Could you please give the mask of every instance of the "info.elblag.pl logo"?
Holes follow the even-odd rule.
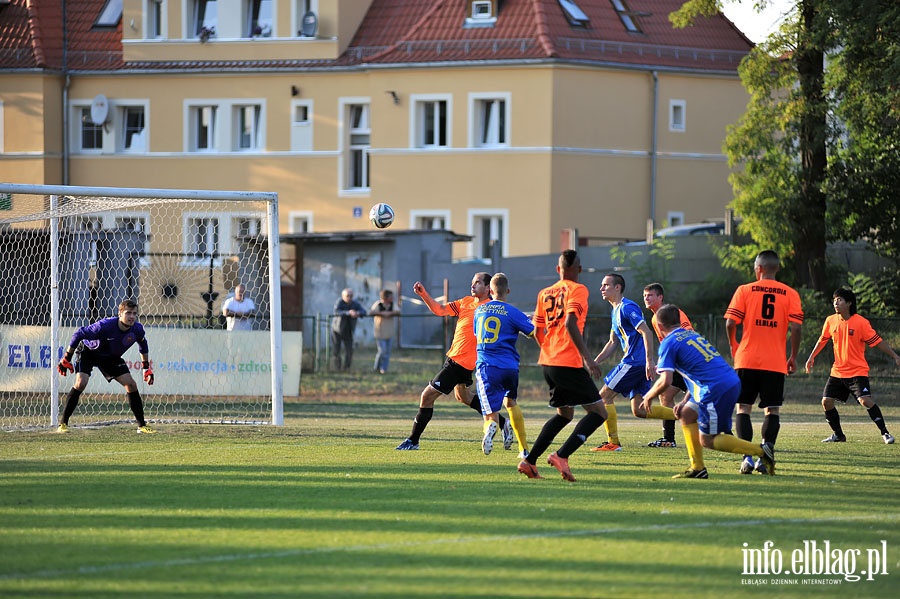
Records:
[[[761,548],[751,548],[748,543],[743,543],[743,574],[742,584],[759,585],[781,584],[814,585],[832,585],[844,582],[873,581],[878,576],[888,575],[887,566],[887,542],[881,539],[880,546],[868,548],[842,548],[834,545],[829,541],[804,540],[801,547],[795,548],[787,554],[775,546],[774,542],[766,540]]]

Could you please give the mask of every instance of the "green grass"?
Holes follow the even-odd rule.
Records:
[[[710,480],[674,480],[669,477],[687,467],[686,451],[643,447],[660,433],[660,423],[619,416],[625,451],[609,455],[580,450],[569,460],[578,483],[566,483],[541,459],[542,480],[529,480],[515,472],[515,451],[481,455],[478,415],[448,398],[439,403],[418,452],[397,452],[392,448],[409,433],[418,394],[431,372],[405,372],[400,359],[394,377],[409,379],[396,388],[389,375],[352,395],[308,391],[341,379],[323,374],[306,377],[307,395],[285,405],[286,427],[159,425],[157,436],[136,435],[132,427],[78,428],[63,436],[43,431],[0,433],[0,597],[304,597],[355,598],[772,597],[895,597],[900,566],[900,500],[896,470],[899,445],[885,446],[862,408],[854,405],[841,409],[849,442],[837,445],[818,443],[829,432],[815,398],[819,388],[785,408],[778,446],[779,476],[738,475],[738,456],[706,451]],[[744,543],[760,549],[767,540],[783,553],[785,568],[806,539],[844,551],[862,550],[856,570],[865,569],[866,551],[887,542],[887,575],[833,586],[773,586],[774,579],[843,579],[819,576],[742,576]],[[526,380],[521,401],[531,439],[551,413],[538,385]],[[889,424],[900,422],[897,399],[881,402]],[[741,584],[752,578],[769,582],[765,587]]]

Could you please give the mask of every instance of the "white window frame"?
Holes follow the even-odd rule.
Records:
[[[291,151],[313,151],[313,126],[314,100],[291,100]],[[305,109],[306,115],[306,120],[298,120],[298,112],[301,108]]]
[[[469,124],[468,128],[469,132],[468,146],[484,148],[504,148],[509,147],[511,106],[511,93],[507,92],[486,93],[485,92],[469,93]],[[488,107],[488,102],[503,102],[502,109],[498,106],[497,111],[502,110],[504,139],[495,143],[491,143],[485,140],[482,135],[484,128],[485,113]]]
[[[686,100],[680,99],[670,99],[669,104],[669,132],[686,132]]]
[[[266,100],[258,98],[224,99],[187,98],[183,102],[184,111],[183,118],[183,151],[189,153],[248,153],[263,152],[266,146],[267,136],[266,132],[267,110]],[[255,142],[253,147],[241,148],[241,110],[244,106],[259,109],[254,112]],[[213,113],[208,138],[208,147],[199,148],[199,117],[203,110],[209,110]]]
[[[236,103],[232,105],[232,141],[232,150],[236,152],[253,152],[261,150],[264,146],[264,108],[262,103],[248,102],[246,103]],[[249,145],[243,146],[245,130],[249,125],[251,131],[249,137]],[[244,121],[248,114],[250,115],[250,123]]]
[[[467,219],[467,225],[468,235],[472,236],[472,241],[468,242],[468,254],[474,258],[484,260],[490,259],[490,256],[484,256],[480,255],[480,246],[482,242],[479,228],[477,226],[480,222],[486,218],[500,218],[502,222],[500,230],[501,240],[501,256],[508,256],[509,250],[509,210],[501,208],[494,208],[492,209],[472,209],[468,210]]]
[[[186,107],[185,115],[184,140],[185,151],[193,153],[203,153],[216,152],[219,139],[220,127],[218,121],[222,112],[221,107],[218,103],[211,101],[185,101]],[[203,112],[209,110],[211,122],[207,127],[209,131],[206,136],[206,146],[201,148],[199,132],[200,120]]]
[[[149,101],[133,102],[118,102],[112,103],[111,110],[113,117],[113,127],[115,131],[115,147],[117,153],[142,154],[149,152]],[[132,136],[132,143],[130,147],[126,146],[128,131],[127,115],[129,111],[134,109],[141,109],[143,113],[143,128],[139,135]],[[135,144],[135,138],[139,139],[139,144]]]
[[[685,213],[682,211],[668,211],[666,219],[667,223],[666,227],[679,226],[685,224]]]
[[[73,153],[84,154],[90,155],[95,154],[109,153],[108,149],[112,140],[106,140],[107,137],[104,125],[96,125],[90,122],[91,106],[89,101],[82,102],[72,102],[71,107],[73,117],[71,121],[72,134],[71,143]],[[100,134],[100,147],[89,148],[83,147],[83,136],[86,125],[94,129],[99,128]]]
[[[221,15],[219,14],[220,4],[220,0],[189,0],[188,8],[189,12],[184,20],[186,27],[185,37],[196,39],[200,38],[201,29],[207,21],[206,16],[201,21],[199,12],[202,4],[208,5],[212,3],[216,5],[216,14],[212,24],[210,39],[217,38]]]
[[[89,155],[112,154],[143,154],[149,152],[150,106],[149,100],[143,99],[117,99],[108,101],[108,114],[104,125],[94,125],[89,123],[91,106],[91,100],[77,99],[70,102],[70,132],[69,149],[74,154]],[[144,114],[143,144],[139,147],[126,148],[125,144],[126,126],[126,112],[132,108],[142,109]],[[95,128],[100,131],[100,148],[86,148],[82,145],[84,129],[88,126]]]
[[[139,261],[140,267],[146,267],[150,264],[152,220],[150,212],[138,211],[114,211],[91,215],[78,215],[73,217],[69,224],[79,231],[112,231],[117,229],[117,220],[122,219],[139,219],[141,223],[141,230],[145,235],[143,250],[144,254]],[[91,242],[91,252],[90,259],[91,265],[96,265],[97,259],[97,248],[95,242]],[[86,220],[98,224],[100,227],[83,228],[78,225]]]
[[[369,160],[370,156],[368,151],[371,147],[371,97],[346,97],[339,100],[339,112],[340,118],[338,132],[339,147],[338,182],[339,196],[352,196],[369,195],[371,188]],[[362,151],[364,155],[365,185],[361,186],[352,186],[353,152]],[[350,121],[351,116],[350,112],[354,106],[366,106],[366,119],[363,127],[352,128]],[[352,143],[354,135],[360,137],[369,135],[369,144]]]
[[[453,109],[452,94],[410,94],[410,147],[428,150],[441,150],[451,148],[453,144],[452,137],[453,125],[452,121]],[[425,105],[434,104],[445,101],[446,105],[445,128],[444,135],[446,144],[432,143],[426,144],[425,137],[425,124],[426,114]],[[441,137],[436,133],[436,138]],[[437,120],[439,126],[439,119],[435,116]]]
[[[310,233],[314,231],[314,215],[313,211],[289,211],[288,218],[289,233]],[[306,230],[304,231],[299,227],[297,226],[299,221],[305,221],[306,225]]]
[[[319,0],[293,0],[291,3],[291,18],[290,22],[292,25],[290,37],[300,38],[300,32],[302,28],[302,19],[308,9],[318,16],[319,12]],[[315,39],[313,38],[302,38],[305,39]]]
[[[194,239],[191,229],[192,221],[203,219],[215,222],[217,235],[215,251],[211,252],[214,257],[213,266],[221,266],[224,254],[222,250],[223,240],[227,238],[223,233],[223,227],[227,225],[227,213],[189,212],[184,212],[182,216],[182,234],[183,244],[182,249],[183,255],[182,266],[204,267],[209,265],[208,257],[196,256],[194,249]],[[207,238],[206,243],[210,243]]]
[[[266,231],[266,219],[258,213],[248,212],[249,213],[235,212],[227,213],[229,217],[225,231],[227,235],[227,247],[230,248],[231,255],[239,255],[240,251],[239,241],[237,237],[243,233],[240,230],[240,221],[247,219],[257,221],[254,227],[255,231],[248,231],[247,235],[263,235]],[[220,246],[222,238],[221,235],[222,229],[220,223]]]
[[[122,18],[123,12],[123,0],[106,0],[104,7],[94,23],[94,27],[105,27],[114,28],[118,26],[119,22]]]
[[[639,33],[641,30],[632,16],[629,12],[629,10],[621,0],[611,0],[611,1],[616,12],[627,31],[633,33]]]
[[[451,210],[445,210],[415,209],[410,211],[409,228],[415,230],[423,230],[420,222],[422,218],[442,218],[444,222],[443,229],[452,230],[451,215]]]
[[[144,39],[167,39],[168,35],[168,2],[165,0],[144,0],[143,10],[146,17],[144,20]]]
[[[243,33],[243,37],[248,38],[271,38],[276,36],[277,14],[277,6],[278,2],[275,0],[244,0],[243,14],[244,16]],[[260,33],[255,35],[252,30],[253,24],[253,16],[252,11],[256,2],[268,2],[271,9],[271,15],[269,18],[268,29],[263,26]]]

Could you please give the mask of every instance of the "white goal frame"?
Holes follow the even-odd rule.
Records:
[[[278,193],[269,192],[97,187],[0,183],[0,194],[21,194],[50,197],[49,210],[37,216],[31,215],[31,220],[38,218],[49,222],[50,232],[50,306],[51,348],[57,348],[68,339],[61,339],[60,330],[62,322],[60,313],[59,228],[60,220],[66,216],[57,210],[58,199],[63,196],[133,199],[181,200],[243,202],[264,202],[266,206],[268,266],[270,349],[271,425],[280,426],[284,425],[283,403],[282,336],[278,202]],[[60,411],[59,402],[60,380],[55,366],[49,369],[51,396],[51,427],[58,424]]]

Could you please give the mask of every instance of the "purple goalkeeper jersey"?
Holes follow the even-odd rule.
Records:
[[[79,343],[83,343],[84,349],[94,352],[99,356],[120,357],[133,345],[137,343],[141,354],[148,354],[149,350],[143,326],[137,322],[125,332],[120,329],[118,317],[109,317],[77,329],[70,340],[69,347],[77,348]]]

